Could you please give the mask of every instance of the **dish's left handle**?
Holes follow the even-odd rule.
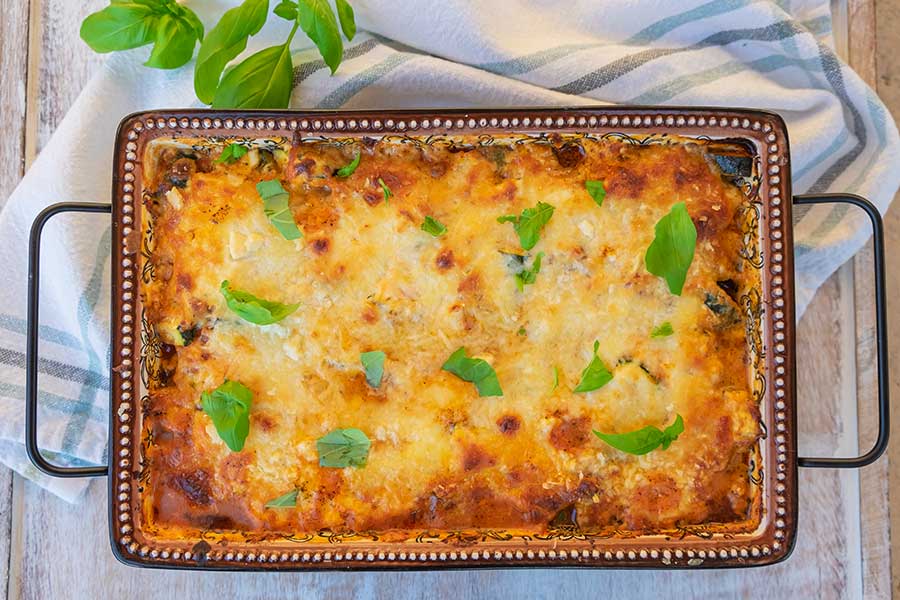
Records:
[[[38,445],[37,419],[38,407],[38,390],[37,381],[38,375],[39,289],[40,249],[42,232],[45,225],[53,215],[68,212],[111,213],[111,205],[95,203],[77,203],[71,202],[51,205],[39,213],[32,225],[29,240],[27,306],[26,353],[26,388],[25,439],[27,455],[33,464],[41,471],[48,475],[66,478],[103,476],[108,474],[108,466],[65,467],[51,463],[43,455]]]

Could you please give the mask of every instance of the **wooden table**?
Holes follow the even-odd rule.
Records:
[[[700,572],[557,571],[482,571],[439,573],[295,574],[238,574],[170,572],[129,569],[117,563],[108,549],[105,481],[95,481],[82,505],[69,505],[6,470],[0,470],[0,586],[5,582],[8,598],[138,598],[145,589],[176,598],[214,596],[269,598],[279,596],[404,598],[450,596],[590,597],[599,593],[613,598],[658,596],[748,596],[832,598],[889,596],[891,588],[888,513],[887,459],[860,472],[802,471],[800,475],[800,526],[798,546],[789,561],[767,569]],[[0,73],[0,122],[2,157],[0,161],[0,198],[4,201],[61,120],[72,101],[102,59],[90,53],[77,37],[77,26],[85,15],[107,3],[102,0],[4,0],[0,18]],[[867,250],[833,276],[818,294],[799,326],[798,346],[801,449],[804,454],[826,454],[836,446],[856,448],[856,417],[861,431],[873,431],[874,397],[870,257]],[[874,0],[835,0],[838,48],[869,83],[875,80]],[[839,403],[839,396],[852,397],[859,389],[859,415],[851,402]],[[863,434],[860,445],[869,444],[871,436]]]

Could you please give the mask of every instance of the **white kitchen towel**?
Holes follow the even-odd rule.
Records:
[[[305,38],[295,40],[295,86],[291,105],[298,108],[485,107],[614,103],[737,106],[775,110],[786,119],[791,137],[794,192],[842,191],[862,194],[885,210],[900,182],[897,127],[877,97],[833,52],[829,0],[592,0],[557,2],[546,0],[443,0],[432,2],[354,0],[360,32],[346,47],[343,64],[333,77]],[[76,500],[86,482],[45,478],[28,465],[23,448],[24,340],[27,231],[33,218],[41,208],[56,201],[107,201],[110,195],[113,139],[120,118],[142,109],[197,106],[190,67],[170,72],[142,68],[148,48],[112,56],[89,83],[0,214],[0,263],[6,267],[0,294],[0,460],[68,500]],[[106,461],[109,382],[109,221],[104,215],[58,217],[44,235],[40,380],[42,442],[57,460],[73,465]],[[842,207],[817,207],[796,218],[797,302],[801,313],[819,285],[858,249],[870,235],[863,217]],[[272,17],[262,32],[250,40],[247,54],[284,39],[288,23]],[[209,27],[217,14],[238,2],[188,0]]]

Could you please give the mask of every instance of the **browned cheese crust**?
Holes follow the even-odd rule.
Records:
[[[144,213],[152,222],[152,280],[142,287],[145,317],[162,339],[158,376],[151,382],[145,415],[148,473],[142,509],[150,530],[163,534],[204,529],[280,532],[502,528],[539,532],[559,523],[642,532],[719,523],[752,530],[759,519],[748,471],[761,431],[751,385],[743,293],[758,285],[758,272],[740,257],[742,192],[721,174],[701,144],[637,145],[613,140],[556,137],[526,144],[502,137],[481,148],[475,138],[459,137],[451,144],[394,139],[297,142],[280,149],[254,149],[233,164],[215,163],[225,144],[207,147],[162,140],[150,146],[145,156]],[[696,253],[681,296],[675,296],[643,263],[657,221],[683,200],[698,231]],[[200,405],[200,394],[229,378],[253,390],[250,433],[242,452],[229,451]],[[335,428],[358,427],[373,441],[365,468],[320,468],[315,441]],[[663,428],[681,414],[686,431],[669,448],[634,457],[610,447],[591,432],[623,433],[650,425]],[[226,278],[234,287],[271,300],[302,305],[277,325],[257,326],[229,311],[218,287]],[[480,398],[475,387],[440,368],[460,345],[493,365],[505,395]],[[267,221],[255,184],[276,177],[290,193],[290,209],[304,237],[289,242]],[[520,213],[542,201],[556,208],[533,250],[524,252],[511,225],[497,223],[497,216]],[[596,341],[615,378],[597,391],[573,394]],[[539,251],[545,255],[534,285],[517,290],[509,254],[527,254],[528,265]],[[385,377],[378,390],[367,385],[359,355],[372,349],[386,352]],[[296,508],[266,509],[266,501],[298,489]],[[602,180],[608,195],[599,207],[585,190],[585,180]],[[444,223],[448,233],[436,238],[419,229],[426,215]],[[361,152],[360,166],[346,179],[334,174]],[[675,334],[653,339],[650,330],[668,320]],[[394,195],[385,203],[380,178]]]

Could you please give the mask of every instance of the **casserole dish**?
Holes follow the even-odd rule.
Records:
[[[734,566],[771,564],[789,555],[796,531],[796,475],[798,466],[864,466],[882,454],[887,441],[886,348],[884,344],[883,257],[879,216],[871,204],[854,197],[797,197],[794,202],[846,201],[865,209],[874,224],[879,348],[880,435],[872,451],[855,459],[800,459],[796,456],[791,223],[788,140],[782,120],[770,113],[713,109],[615,108],[544,109],[491,111],[273,112],[229,113],[202,111],[169,111],[135,114],[122,121],[117,141],[112,205],[57,205],[41,213],[33,228],[30,283],[27,447],[34,463],[45,472],[65,476],[110,475],[111,540],[117,557],[130,564],[173,567],[286,569],[460,567],[497,566]],[[146,272],[155,251],[145,195],[155,181],[149,151],[157,143],[219,144],[237,138],[265,144],[291,142],[295,145],[395,137],[409,143],[453,142],[454,135],[486,145],[516,135],[518,142],[588,139],[640,146],[691,144],[702,147],[731,185],[740,189],[747,206],[741,221],[741,263],[753,276],[739,298],[746,320],[746,348],[761,437],[746,463],[753,517],[750,527],[730,528],[700,521],[647,530],[631,527],[581,528],[574,519],[536,530],[482,526],[412,527],[399,536],[389,531],[320,527],[313,531],[241,530],[216,525],[159,535],[144,506],[153,485],[153,402],[158,374],[160,321],[146,312],[145,295],[154,287]],[[66,469],[49,464],[39,453],[36,442],[36,346],[39,239],[42,224],[54,213],[76,209],[113,213],[113,278],[110,467]],[[391,194],[383,183],[385,204]]]

